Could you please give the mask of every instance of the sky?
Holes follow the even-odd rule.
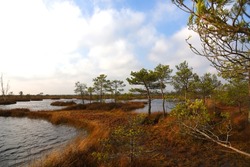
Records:
[[[140,70],[141,68],[152,69],[160,63],[166,65],[175,70],[175,66],[186,60],[193,71],[201,75],[207,72],[215,73],[215,69],[211,67],[209,61],[203,57],[193,54],[185,40],[191,36],[191,42],[198,47],[200,46],[198,35],[188,29],[187,25],[188,15],[172,4],[171,1],[161,0],[47,0],[0,0],[0,72],[3,76],[5,85],[9,82],[11,92],[18,95],[21,90],[24,94],[38,94],[42,92],[44,94],[74,94],[75,84],[78,81],[85,83],[89,86],[93,85],[92,80],[101,74],[106,74],[108,79],[113,80],[115,79],[122,80],[128,85],[126,78],[130,77],[130,72]]]

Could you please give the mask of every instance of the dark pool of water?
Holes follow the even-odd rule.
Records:
[[[8,167],[24,165],[33,160],[43,156],[50,151],[56,147],[61,146],[72,139],[77,136],[78,132],[75,128],[59,125],[61,126],[56,126],[46,121],[42,120],[36,120],[25,118],[6,118],[0,117],[0,167]]]

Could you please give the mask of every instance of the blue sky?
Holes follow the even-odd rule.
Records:
[[[0,0],[0,20],[1,24],[0,29],[0,73],[2,73],[6,82],[10,81],[10,91],[17,95],[21,90],[26,94],[36,94],[42,92],[45,94],[74,94],[74,83],[78,81],[85,83],[89,86],[92,86],[92,79],[104,73],[108,76],[108,79],[117,79],[126,81],[132,71],[140,70],[142,68],[152,69],[160,63],[169,65],[173,69],[180,63],[186,60],[196,73],[201,74],[208,72],[215,73],[215,69],[209,66],[209,62],[204,58],[193,54],[184,40],[192,35],[191,41],[197,46],[199,46],[199,39],[196,34],[188,30],[187,23],[188,15],[173,5],[171,1],[157,0],[44,0]]]

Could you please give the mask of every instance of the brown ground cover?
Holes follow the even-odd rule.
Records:
[[[70,106],[75,105],[77,104],[73,101],[65,101],[67,102],[61,101],[54,101],[56,102],[52,102],[51,105],[54,106]]]
[[[246,167],[250,166],[250,158],[240,155],[209,141],[199,140],[183,134],[178,133],[179,131],[178,126],[175,125],[175,118],[168,116],[165,118],[159,117],[159,113],[152,114],[149,118],[145,114],[136,126],[130,122],[139,115],[132,112],[128,112],[128,108],[132,108],[140,103],[131,103],[115,105],[107,104],[106,109],[104,104],[96,104],[85,106],[82,110],[78,108],[62,111],[30,112],[26,110],[0,111],[0,116],[4,116],[27,117],[32,118],[45,119],[55,124],[67,124],[79,128],[85,128],[89,133],[85,139],[80,137],[60,151],[53,152],[49,155],[33,163],[31,166],[63,167],[92,166],[142,166],[146,167],[185,166],[204,167],[208,166],[229,167],[239,166]],[[229,112],[231,116],[233,127],[232,135],[230,138],[231,144],[235,147],[250,153],[250,125],[246,122],[247,118],[246,112],[238,112],[236,108],[231,108],[220,106],[216,108],[221,112]],[[118,127],[126,127],[128,131],[122,131],[121,128],[117,130]],[[142,133],[137,133],[138,128]],[[133,143],[131,139],[135,139]],[[115,137],[120,140],[115,140]]]

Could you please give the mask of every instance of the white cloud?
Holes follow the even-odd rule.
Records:
[[[18,92],[22,88],[31,93],[37,93],[44,87],[48,89],[48,92],[54,92],[59,90],[67,93],[73,92],[74,82],[79,81],[86,82],[90,85],[93,78],[97,76],[101,73],[105,73],[112,78],[119,76],[119,79],[124,79],[129,74],[130,70],[136,67],[138,63],[133,53],[133,48],[129,40],[128,34],[132,35],[134,29],[139,29],[144,20],[144,14],[135,12],[128,9],[117,11],[112,9],[102,10],[96,10],[91,17],[84,17],[78,7],[70,1],[59,1],[25,0],[21,1],[9,0],[0,2],[0,19],[1,23],[0,32],[0,43],[1,47],[0,52],[0,71],[7,75],[11,81],[11,86],[14,92]],[[59,89],[59,88],[71,87],[66,89]],[[64,86],[69,82],[71,85]]]
[[[128,44],[127,41],[123,40],[117,40],[119,41],[114,41],[114,43],[110,43],[110,45],[104,45],[93,47],[91,49],[88,56],[93,60],[93,61],[98,60],[97,65],[96,67],[100,69],[102,73],[107,73],[112,76],[116,76],[125,75],[129,73],[131,69],[135,68],[137,63],[137,62],[134,56],[131,52]]]
[[[93,12],[87,16],[83,14],[83,9],[76,5],[74,1],[64,0],[2,0],[0,3],[0,47],[0,70],[10,82],[12,91],[17,94],[21,89],[25,93],[39,93],[66,94],[73,93],[74,87],[74,83],[78,81],[86,83],[90,86],[92,85],[92,79],[103,73],[108,75],[108,79],[118,79],[125,80],[129,75],[131,70],[137,70],[142,66],[148,66],[148,64],[165,63],[173,66],[178,64],[184,60],[190,61],[190,66],[201,68],[205,61],[201,61],[200,57],[193,55],[184,40],[188,36],[188,32],[186,28],[181,30],[171,37],[167,38],[156,29],[154,22],[161,21],[167,14],[167,18],[171,18],[176,10],[170,7],[168,2],[161,7],[159,3],[154,10],[159,9],[158,13],[155,13],[153,22],[146,13],[134,11],[130,9],[126,8],[118,10],[111,7],[102,10],[97,4],[107,2],[111,4],[114,2],[107,0],[93,0]],[[150,61],[148,63],[147,55]]]
[[[179,9],[174,5],[170,2],[162,1],[158,1],[154,9],[151,14],[152,14],[153,20],[155,22],[159,22],[164,20],[165,21],[175,21],[180,19],[182,15],[178,11],[178,14],[176,14]]]
[[[175,65],[177,65],[186,60],[188,62],[190,67],[194,68],[194,72],[196,72],[200,74],[202,74],[206,72],[211,72],[211,68],[210,65],[209,61],[205,58],[197,55],[193,53],[186,42],[186,39],[190,37],[189,42],[191,43],[199,49],[200,43],[198,35],[192,31],[188,30],[187,26],[186,28],[183,28],[175,34],[174,34],[170,37],[161,37],[157,39],[148,56],[150,60],[156,62],[156,63],[169,64],[173,70],[174,68],[175,70]],[[213,71],[212,71],[213,74],[215,72]]]
[[[0,41],[1,46],[0,53],[4,60],[0,65],[8,72],[18,76],[22,75],[27,77],[36,76],[45,76],[49,73],[53,72],[54,66],[67,58],[70,53],[76,50],[81,37],[81,33],[80,29],[81,25],[80,19],[78,18],[80,13],[75,6],[72,6],[69,2],[65,1],[61,3],[54,2],[48,9],[42,2],[44,1],[28,1],[28,0],[20,2],[10,0],[7,4],[0,4],[1,8],[5,8],[9,11],[6,11],[0,14],[0,20],[2,20],[0,31],[1,40]],[[1,1],[0,3],[3,3],[7,1]]]

